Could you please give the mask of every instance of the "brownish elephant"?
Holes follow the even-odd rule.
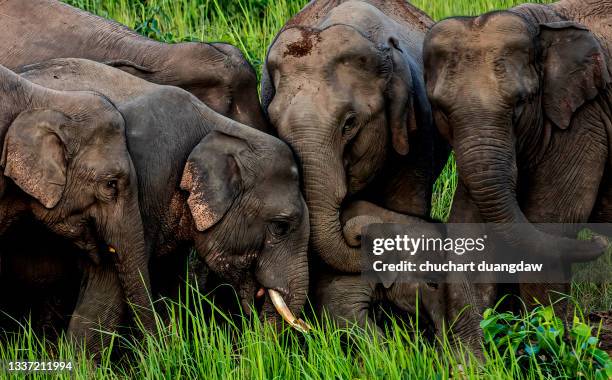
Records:
[[[123,307],[125,297],[141,309],[140,317],[146,328],[152,327],[152,314],[150,310],[148,264],[145,253],[143,227],[140,214],[137,178],[126,141],[124,119],[118,110],[104,97],[96,93],[75,91],[56,91],[34,84],[0,65],[0,136],[3,140],[0,163],[0,236],[5,236],[15,224],[31,221],[68,240],[89,254],[90,269],[85,276],[77,305],[73,311],[69,329],[69,334],[81,337],[90,333],[91,326],[114,328],[116,321],[111,313]],[[12,283],[1,289],[2,299],[21,290]],[[2,252],[3,272],[7,272],[7,254],[24,253],[18,252]],[[95,347],[100,339],[94,338],[87,343]],[[34,269],[44,272],[45,262],[39,261],[40,267]],[[11,272],[23,270],[18,264]],[[32,239],[32,235],[24,235],[24,239]],[[95,307],[84,306],[91,302]],[[99,267],[91,263],[101,262]],[[107,265],[115,262],[115,268]]]
[[[489,222],[502,227],[497,231],[506,244],[523,251],[543,254],[569,262],[593,259],[603,252],[607,242],[600,238],[584,241],[547,234],[533,227],[530,222],[549,223],[612,222],[612,146],[610,138],[612,134],[612,50],[612,1],[565,0],[550,5],[526,4],[504,11],[488,13],[477,17],[456,17],[439,22],[428,33],[424,47],[426,85],[438,128],[455,150],[460,181],[450,217],[451,222]],[[464,302],[457,300],[458,308],[466,304],[476,304],[476,313],[491,304],[494,293],[492,286],[460,292]],[[524,285],[521,290],[528,303],[535,297],[544,300],[552,287]],[[464,319],[460,328],[467,335],[479,335],[478,314],[472,314],[470,319]],[[566,286],[552,286],[553,290],[567,290]]]
[[[447,145],[442,141],[433,125],[422,74],[421,47],[425,33],[432,23],[429,17],[405,1],[340,1],[323,0],[311,2],[282,28],[269,48],[263,75],[262,90],[263,104],[278,135],[294,149],[302,166],[304,192],[311,219],[311,246],[327,265],[342,272],[358,273],[361,269],[359,248],[348,245],[343,235],[341,216],[345,204],[351,200],[364,199],[389,210],[418,217],[428,217],[433,183],[448,156]]]

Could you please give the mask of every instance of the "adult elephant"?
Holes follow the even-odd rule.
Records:
[[[55,58],[73,57],[84,58],[107,63],[154,83],[178,86],[192,93],[214,110],[237,121],[264,131],[268,130],[268,123],[262,112],[257,93],[257,82],[255,72],[238,49],[232,45],[221,43],[198,43],[194,42],[171,44],[161,43],[142,36],[120,24],[91,14],[55,0],[10,0],[0,2],[0,24],[4,25],[2,38],[0,42],[0,63],[12,70],[22,65],[40,62]]]
[[[0,66],[0,138],[3,142],[0,159],[0,236],[5,236],[15,224],[34,221],[53,233],[66,239],[88,253],[94,262],[114,261],[116,269],[104,265],[104,270],[92,266],[84,280],[78,304],[72,314],[69,333],[80,337],[89,334],[93,323],[95,327],[113,325],[111,313],[123,305],[125,295],[129,301],[143,308],[140,316],[145,327],[152,328],[152,314],[147,312],[149,283],[148,267],[145,252],[143,230],[140,214],[136,175],[126,143],[124,119],[116,108],[103,96],[90,92],[68,92],[51,90],[35,84]],[[10,285],[2,289],[3,297],[21,290]],[[98,307],[85,307],[90,301]],[[39,262],[41,268],[47,264]]]
[[[610,139],[612,122],[611,55],[612,30],[611,26],[612,4],[608,1],[582,1],[566,0],[550,5],[525,4],[505,11],[488,13],[478,17],[451,18],[438,23],[428,33],[424,48],[425,74],[428,94],[433,107],[437,127],[455,149],[460,182],[450,219],[455,222],[483,221],[504,224],[498,231],[506,243],[524,250],[561,258],[567,262],[593,259],[601,254],[606,244],[602,239],[583,241],[546,234],[531,226],[529,222],[555,223],[612,222],[612,203]],[[479,330],[475,321],[471,330]]]
[[[311,245],[328,266],[343,272],[358,273],[361,269],[359,248],[347,244],[340,221],[343,204],[352,199],[364,199],[390,210],[419,217],[429,216],[432,185],[448,155],[446,144],[442,142],[433,126],[422,75],[421,46],[426,31],[433,22],[424,14],[403,0],[388,1],[313,1],[284,26],[269,48],[263,75],[262,89],[263,105],[280,137],[291,145],[298,157],[303,171],[303,189],[311,217]]]
[[[307,328],[302,322],[294,317],[305,304],[308,285],[307,249],[309,234],[308,210],[300,192],[298,170],[289,147],[277,138],[238,123],[218,114],[187,92],[176,87],[156,85],[109,66],[83,59],[58,59],[22,68],[21,75],[31,81],[53,88],[65,90],[95,90],[107,96],[115,103],[125,119],[129,146],[140,185],[140,200],[153,286],[157,290],[170,295],[178,285],[191,247],[195,248],[210,270],[237,290],[243,307],[248,311],[254,302],[261,307],[266,318],[277,319],[276,310],[291,325],[299,329]]]

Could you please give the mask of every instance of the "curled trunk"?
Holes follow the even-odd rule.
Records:
[[[321,154],[321,150],[313,150],[313,147],[320,146],[321,143],[304,141],[304,146],[310,146],[301,155],[304,172],[304,193],[310,214],[311,236],[311,244],[315,251],[328,265],[337,270],[348,273],[360,273],[362,269],[360,249],[349,245],[345,239],[343,231],[343,226],[340,219],[341,207],[347,192],[345,173],[343,166],[330,150]]]
[[[362,228],[370,224],[383,223],[382,219],[376,216],[366,215],[359,215],[350,219],[344,224],[343,233],[344,237],[347,242],[349,246],[357,248],[361,246],[362,236]]]
[[[528,220],[520,209],[516,195],[517,171],[516,153],[510,121],[502,118],[494,123],[489,120],[473,120],[473,115],[471,121],[455,125],[455,151],[459,173],[467,187],[470,195],[477,206],[484,222],[495,223],[494,229],[507,244],[530,253],[553,257],[559,257],[565,260],[574,261],[592,260],[603,252],[605,244],[597,240],[591,241],[583,241],[547,234],[535,228]],[[478,136],[467,136],[466,131],[478,131]],[[480,113],[472,110],[471,115]],[[479,114],[487,114],[484,110]]]

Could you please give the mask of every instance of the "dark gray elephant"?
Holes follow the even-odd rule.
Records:
[[[261,109],[257,92],[256,74],[237,47],[222,43],[187,43],[167,44],[148,39],[113,21],[102,18],[54,0],[10,0],[0,2],[0,23],[3,27],[0,43],[0,64],[12,69],[25,65],[57,58],[73,57],[89,59],[110,64],[154,83],[178,86],[192,93],[217,112],[250,126],[266,131],[270,129]]]
[[[37,223],[53,233],[66,239],[90,255],[89,263],[100,262],[104,270],[90,265],[71,319],[69,333],[81,337],[88,334],[93,324],[113,327],[113,320],[106,320],[104,311],[122,307],[125,295],[129,301],[142,308],[140,316],[145,327],[150,328],[152,324],[152,313],[146,309],[149,305],[149,277],[139,205],[136,174],[127,148],[123,116],[104,96],[90,92],[68,92],[51,90],[34,84],[0,65],[0,138],[3,142],[0,158],[0,236],[6,236],[15,225],[29,221]],[[9,283],[1,292],[3,298],[21,289]],[[3,273],[10,271],[8,253],[2,251]],[[84,307],[84,302],[96,302],[97,308]],[[12,271],[28,270],[17,265]],[[98,339],[92,339],[87,343],[95,346]],[[45,263],[41,260],[39,270],[44,271]],[[26,234],[23,239],[32,239],[32,234]],[[109,265],[114,261],[116,269]]]
[[[59,89],[94,89],[106,95],[115,103],[125,119],[130,152],[134,160],[140,186],[140,200],[154,289],[171,293],[177,286],[191,246],[195,245],[198,254],[217,276],[235,287],[247,311],[256,298],[262,298],[261,306],[266,317],[275,318],[274,307],[293,326],[302,328],[293,315],[299,313],[305,303],[308,286],[307,248],[309,235],[308,211],[299,189],[298,169],[288,146],[276,138],[231,120],[213,111],[188,92],[176,87],[152,84],[122,71],[96,62],[78,59],[59,59],[22,68],[22,76],[36,83]],[[269,290],[263,301],[265,289]]]
[[[262,90],[263,104],[278,135],[292,146],[300,161],[303,173],[303,189],[311,218],[311,245],[325,263],[342,272],[358,273],[361,269],[359,248],[348,245],[343,235],[341,216],[344,204],[350,200],[364,199],[395,212],[421,217],[429,217],[432,185],[448,156],[448,150],[433,126],[422,75],[421,46],[426,31],[432,22],[425,14],[403,1],[329,1],[313,1],[286,24],[270,46],[263,74]]]
[[[428,94],[433,107],[437,127],[455,149],[460,181],[450,218],[450,222],[494,222],[514,225],[499,232],[506,243],[529,252],[539,252],[573,261],[593,259],[603,252],[606,242],[599,238],[583,241],[546,234],[534,228],[522,228],[518,234],[513,226],[532,222],[551,223],[612,222],[612,202],[610,141],[612,120],[611,55],[612,30],[611,25],[612,3],[605,1],[582,1],[568,0],[549,5],[526,4],[505,11],[488,13],[478,17],[451,18],[438,23],[428,33],[424,48],[425,74]],[[492,287],[474,293],[460,292],[469,299],[462,304],[477,302],[482,308],[491,304]],[[542,301],[549,287],[524,285],[520,291],[530,301],[535,294]],[[478,334],[477,316],[472,315],[472,322],[461,327],[470,335]]]

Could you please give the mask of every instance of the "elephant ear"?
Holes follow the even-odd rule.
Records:
[[[4,175],[9,178],[25,192],[36,199],[48,209],[55,207],[61,198],[66,184],[66,177],[67,161],[65,151],[65,144],[61,131],[61,126],[66,125],[69,121],[68,117],[62,113],[51,110],[32,110],[23,112],[13,121],[6,134],[0,164],[4,169]]]
[[[572,22],[555,22],[540,25],[540,42],[543,49],[542,63],[544,72],[543,105],[545,114],[558,128],[565,129],[569,127],[574,112],[586,102],[596,97],[601,89],[611,82],[604,53],[599,43],[593,34],[582,25]]]
[[[399,41],[392,36],[389,41],[392,66],[392,74],[387,89],[387,95],[389,123],[394,150],[401,155],[406,155],[409,151],[409,135],[417,130],[422,123],[431,123],[431,108],[428,101],[422,77],[418,67],[400,48]]]
[[[268,112],[268,108],[272,102],[274,98],[276,90],[268,69],[267,66],[267,57],[262,69],[261,86],[261,97],[262,107],[267,117],[269,117]]]
[[[245,141],[240,138],[218,131],[212,131],[198,144],[189,156],[182,178],[180,188],[190,193],[187,202],[197,229],[202,232],[212,227],[221,220],[239,194],[242,186],[242,179],[240,167],[237,158],[241,151],[247,148]]]

